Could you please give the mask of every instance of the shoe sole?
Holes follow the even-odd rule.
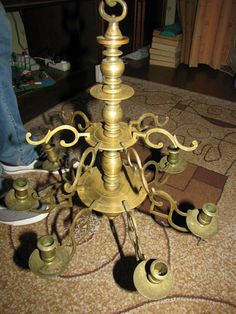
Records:
[[[20,226],[32,224],[40,221],[44,219],[48,216],[48,213],[44,213],[46,214],[40,214],[34,217],[30,217],[21,221],[6,221],[0,220],[0,223],[13,226]]]
[[[4,174],[10,175],[21,174],[25,174],[33,172],[34,173],[43,173],[47,174],[49,173],[57,175],[61,173],[69,172],[71,170],[68,168],[61,168],[57,170],[53,170],[53,171],[41,169],[30,168],[28,169],[23,167],[18,167],[18,170],[12,170],[7,167],[9,166],[4,166],[2,165],[4,172]],[[75,169],[79,166],[79,162],[75,164],[73,168]]]
[[[15,226],[19,226],[31,224],[38,222],[44,219],[48,216],[49,213],[42,213],[38,214],[33,212],[27,211],[14,211],[9,209],[5,207],[1,207],[3,208],[0,208],[0,223]],[[37,209],[43,210],[47,210],[48,208],[47,204],[42,204],[40,208]],[[5,215],[5,220],[4,218]]]

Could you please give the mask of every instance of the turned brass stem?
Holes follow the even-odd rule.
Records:
[[[54,238],[50,235],[48,235],[41,237],[38,241],[37,246],[40,252],[40,256],[43,261],[47,263],[51,263],[54,259],[56,256],[56,250],[57,244]]]
[[[179,148],[172,145],[171,144],[168,148],[169,155],[168,156],[168,162],[173,165],[174,165],[178,162],[179,156]]]
[[[27,179],[23,178],[17,178],[13,183],[13,188],[15,191],[15,197],[19,200],[23,200],[27,199],[28,195],[28,188],[29,188]]]
[[[198,216],[198,220],[200,224],[205,225],[209,225],[212,220],[212,218],[216,215],[217,209],[215,205],[211,203],[206,203],[205,205],[204,203],[202,210]]]
[[[115,45],[111,47],[106,47],[106,49],[103,53],[106,57],[101,64],[101,71],[104,77],[104,84],[102,89],[104,93],[114,95],[121,92],[121,81],[120,77],[121,77],[124,71],[124,62],[118,57],[121,53]],[[103,111],[103,118],[105,123],[104,126],[104,135],[109,138],[116,138],[121,135],[120,126],[120,121],[122,120],[123,114],[120,105],[121,100],[111,100],[109,101],[105,101],[105,105]]]
[[[112,48],[108,48],[102,53],[106,55],[106,58],[102,60],[101,67],[101,71],[104,77],[105,77],[104,81],[105,85],[104,84],[103,91],[110,94],[115,94],[119,92],[120,92],[120,87],[122,82],[120,78],[124,72],[125,69],[123,61],[117,56],[121,54],[116,46]]]
[[[58,156],[56,152],[55,147],[51,145],[48,143],[44,145],[44,149],[48,157],[48,160],[53,163],[57,162],[58,160]]]
[[[105,152],[107,151],[103,152],[102,162],[102,166],[104,174],[103,177],[105,190],[106,189],[110,191],[114,191],[117,190],[120,186],[120,174],[122,166],[122,162],[121,157],[119,152]]]
[[[121,136],[120,121],[122,120],[123,114],[120,106],[120,102],[113,102],[115,101],[108,102],[108,100],[105,104],[103,111],[103,117],[105,122],[104,127],[104,135],[109,138],[117,138]]]

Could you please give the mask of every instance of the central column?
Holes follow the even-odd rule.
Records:
[[[120,174],[122,167],[122,163],[120,155],[120,153],[118,152],[103,151],[102,163],[102,167],[104,175],[103,176],[105,190],[114,191],[120,188]]]
[[[101,67],[101,71],[104,77],[102,89],[104,93],[111,95],[118,95],[121,91],[121,77],[123,74],[125,69],[123,60],[119,58],[123,53],[118,49],[120,45],[126,43],[128,39],[124,39],[121,33],[115,17],[111,17],[111,20],[109,17],[109,25],[104,37],[98,37],[98,42],[104,45],[105,49],[102,54],[106,57],[102,60]],[[105,151],[104,149],[102,157],[102,165],[104,185],[105,189],[109,191],[115,191],[119,189],[120,185],[120,175],[122,168],[122,162],[119,150],[109,151]],[[103,127],[103,133],[105,138],[109,139],[110,143],[113,140],[117,141],[118,138],[121,138],[121,130],[120,123],[122,120],[123,114],[120,106],[121,100],[117,99],[107,101],[106,99],[104,108],[102,113],[104,122]]]
[[[101,71],[103,75],[103,84],[97,84],[90,89],[91,96],[104,102],[102,113],[103,118],[101,122],[97,123],[92,123],[86,130],[90,135],[86,140],[89,145],[93,147],[97,147],[101,154],[101,167],[96,166],[84,172],[80,179],[79,186],[84,186],[83,189],[78,188],[77,192],[82,202],[87,206],[93,205],[93,210],[104,214],[111,218],[113,218],[125,211],[123,202],[127,201],[130,208],[137,208],[144,200],[147,192],[143,189],[139,174],[126,164],[123,170],[123,165],[121,157],[122,152],[135,144],[138,140],[133,135],[134,128],[130,127],[129,123],[122,121],[123,117],[121,106],[121,102],[133,96],[134,92],[133,88],[123,83],[121,79],[125,69],[123,61],[120,57],[123,53],[118,49],[129,42],[128,37],[122,35],[119,26],[119,22],[125,18],[127,13],[127,6],[123,0],[104,0],[100,2],[99,10],[100,14],[103,19],[108,22],[108,28],[104,36],[98,36],[97,41],[105,48],[103,52],[104,57],[101,64]],[[117,4],[122,5],[122,12],[120,16],[108,15],[105,11],[105,3],[112,7]]]

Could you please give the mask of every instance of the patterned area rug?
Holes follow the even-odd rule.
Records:
[[[121,103],[125,119],[137,119],[144,111],[159,114],[161,119],[168,115],[170,119],[166,127],[169,131],[177,135],[181,142],[188,146],[194,138],[199,142],[198,148],[192,153],[184,153],[183,157],[189,162],[185,172],[172,176],[162,188],[172,195],[183,207],[187,205],[191,208],[200,208],[204,202],[208,201],[218,204],[219,233],[209,240],[199,242],[197,238],[191,234],[184,234],[162,224],[144,212],[148,204],[144,202],[137,213],[136,218],[142,249],[149,258],[159,258],[169,263],[173,276],[173,287],[168,297],[159,301],[152,301],[145,298],[136,291],[132,279],[135,263],[134,252],[127,233],[126,215],[122,215],[115,219],[113,224],[105,217],[95,214],[90,218],[92,227],[86,239],[78,244],[76,253],[65,272],[60,276],[49,279],[42,279],[33,275],[28,269],[27,263],[29,255],[35,247],[37,238],[51,231],[56,220],[57,234],[62,237],[68,226],[68,218],[71,213],[67,211],[52,212],[45,221],[22,227],[11,227],[0,224],[0,312],[4,314],[22,313],[66,313],[175,313],[236,313],[236,275],[235,244],[236,236],[234,207],[236,203],[235,183],[236,169],[236,103],[234,103],[150,82],[125,77],[124,81],[135,89],[135,95],[129,100]],[[60,110],[73,111],[82,109],[94,122],[101,118],[102,103],[93,99],[86,93],[82,93],[69,102],[57,105],[43,115],[27,123],[26,127],[38,136],[44,135],[48,129],[61,124]],[[44,184],[48,179],[47,175],[40,177],[31,174],[28,179],[33,185]],[[69,151],[70,157],[80,155],[80,147]],[[141,149],[141,153],[145,158],[151,152]]]

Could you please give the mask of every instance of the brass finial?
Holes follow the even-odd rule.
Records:
[[[101,1],[99,7],[99,12],[102,18],[108,22],[110,23],[114,23],[114,22],[118,23],[124,19],[126,17],[127,13],[128,10],[127,5],[123,0],[105,0],[106,4],[111,7],[114,7],[118,2],[122,7],[122,13],[120,16],[108,15],[105,11],[104,5],[104,1]]]

